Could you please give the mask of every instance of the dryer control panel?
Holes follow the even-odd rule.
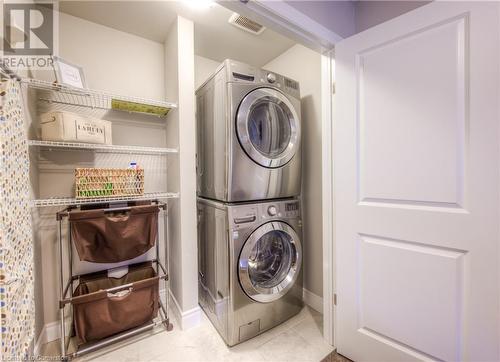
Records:
[[[249,65],[236,61],[227,59],[225,62],[227,68],[229,81],[239,83],[241,82],[259,84],[263,86],[271,86],[279,89],[283,92],[291,95],[297,98],[300,98],[299,82],[274,72],[263,69],[259,69]]]

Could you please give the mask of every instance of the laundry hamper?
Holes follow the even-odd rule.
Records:
[[[103,209],[93,210],[75,211],[69,212],[69,220],[71,228],[71,236],[79,256],[80,260],[97,263],[114,263],[132,259],[145,253],[154,246],[158,235],[158,221],[159,207],[154,205],[128,207],[126,211],[110,212]]]
[[[72,299],[76,335],[80,344],[108,337],[114,334],[148,323],[157,316],[159,303],[159,278],[150,262],[130,266],[127,274],[120,278],[109,278],[106,272],[100,272],[81,277]]]

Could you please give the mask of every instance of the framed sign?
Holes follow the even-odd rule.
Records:
[[[79,88],[87,88],[83,71],[83,68],[68,62],[61,58],[54,56],[52,58],[57,83],[74,87]]]

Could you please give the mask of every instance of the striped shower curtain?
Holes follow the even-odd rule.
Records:
[[[34,321],[35,315],[34,296],[33,255],[31,215],[30,211],[29,156],[21,93],[21,87],[18,81],[12,80],[1,80],[0,85],[0,290],[1,352],[0,359],[17,360],[25,358],[29,355],[34,333]]]

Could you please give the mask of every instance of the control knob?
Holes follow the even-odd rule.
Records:
[[[270,216],[275,216],[277,213],[278,212],[276,207],[274,205],[270,205],[272,206],[269,206],[267,211]]]
[[[268,73],[267,75],[267,79],[269,83],[275,83],[276,81],[276,75],[272,73]]]

